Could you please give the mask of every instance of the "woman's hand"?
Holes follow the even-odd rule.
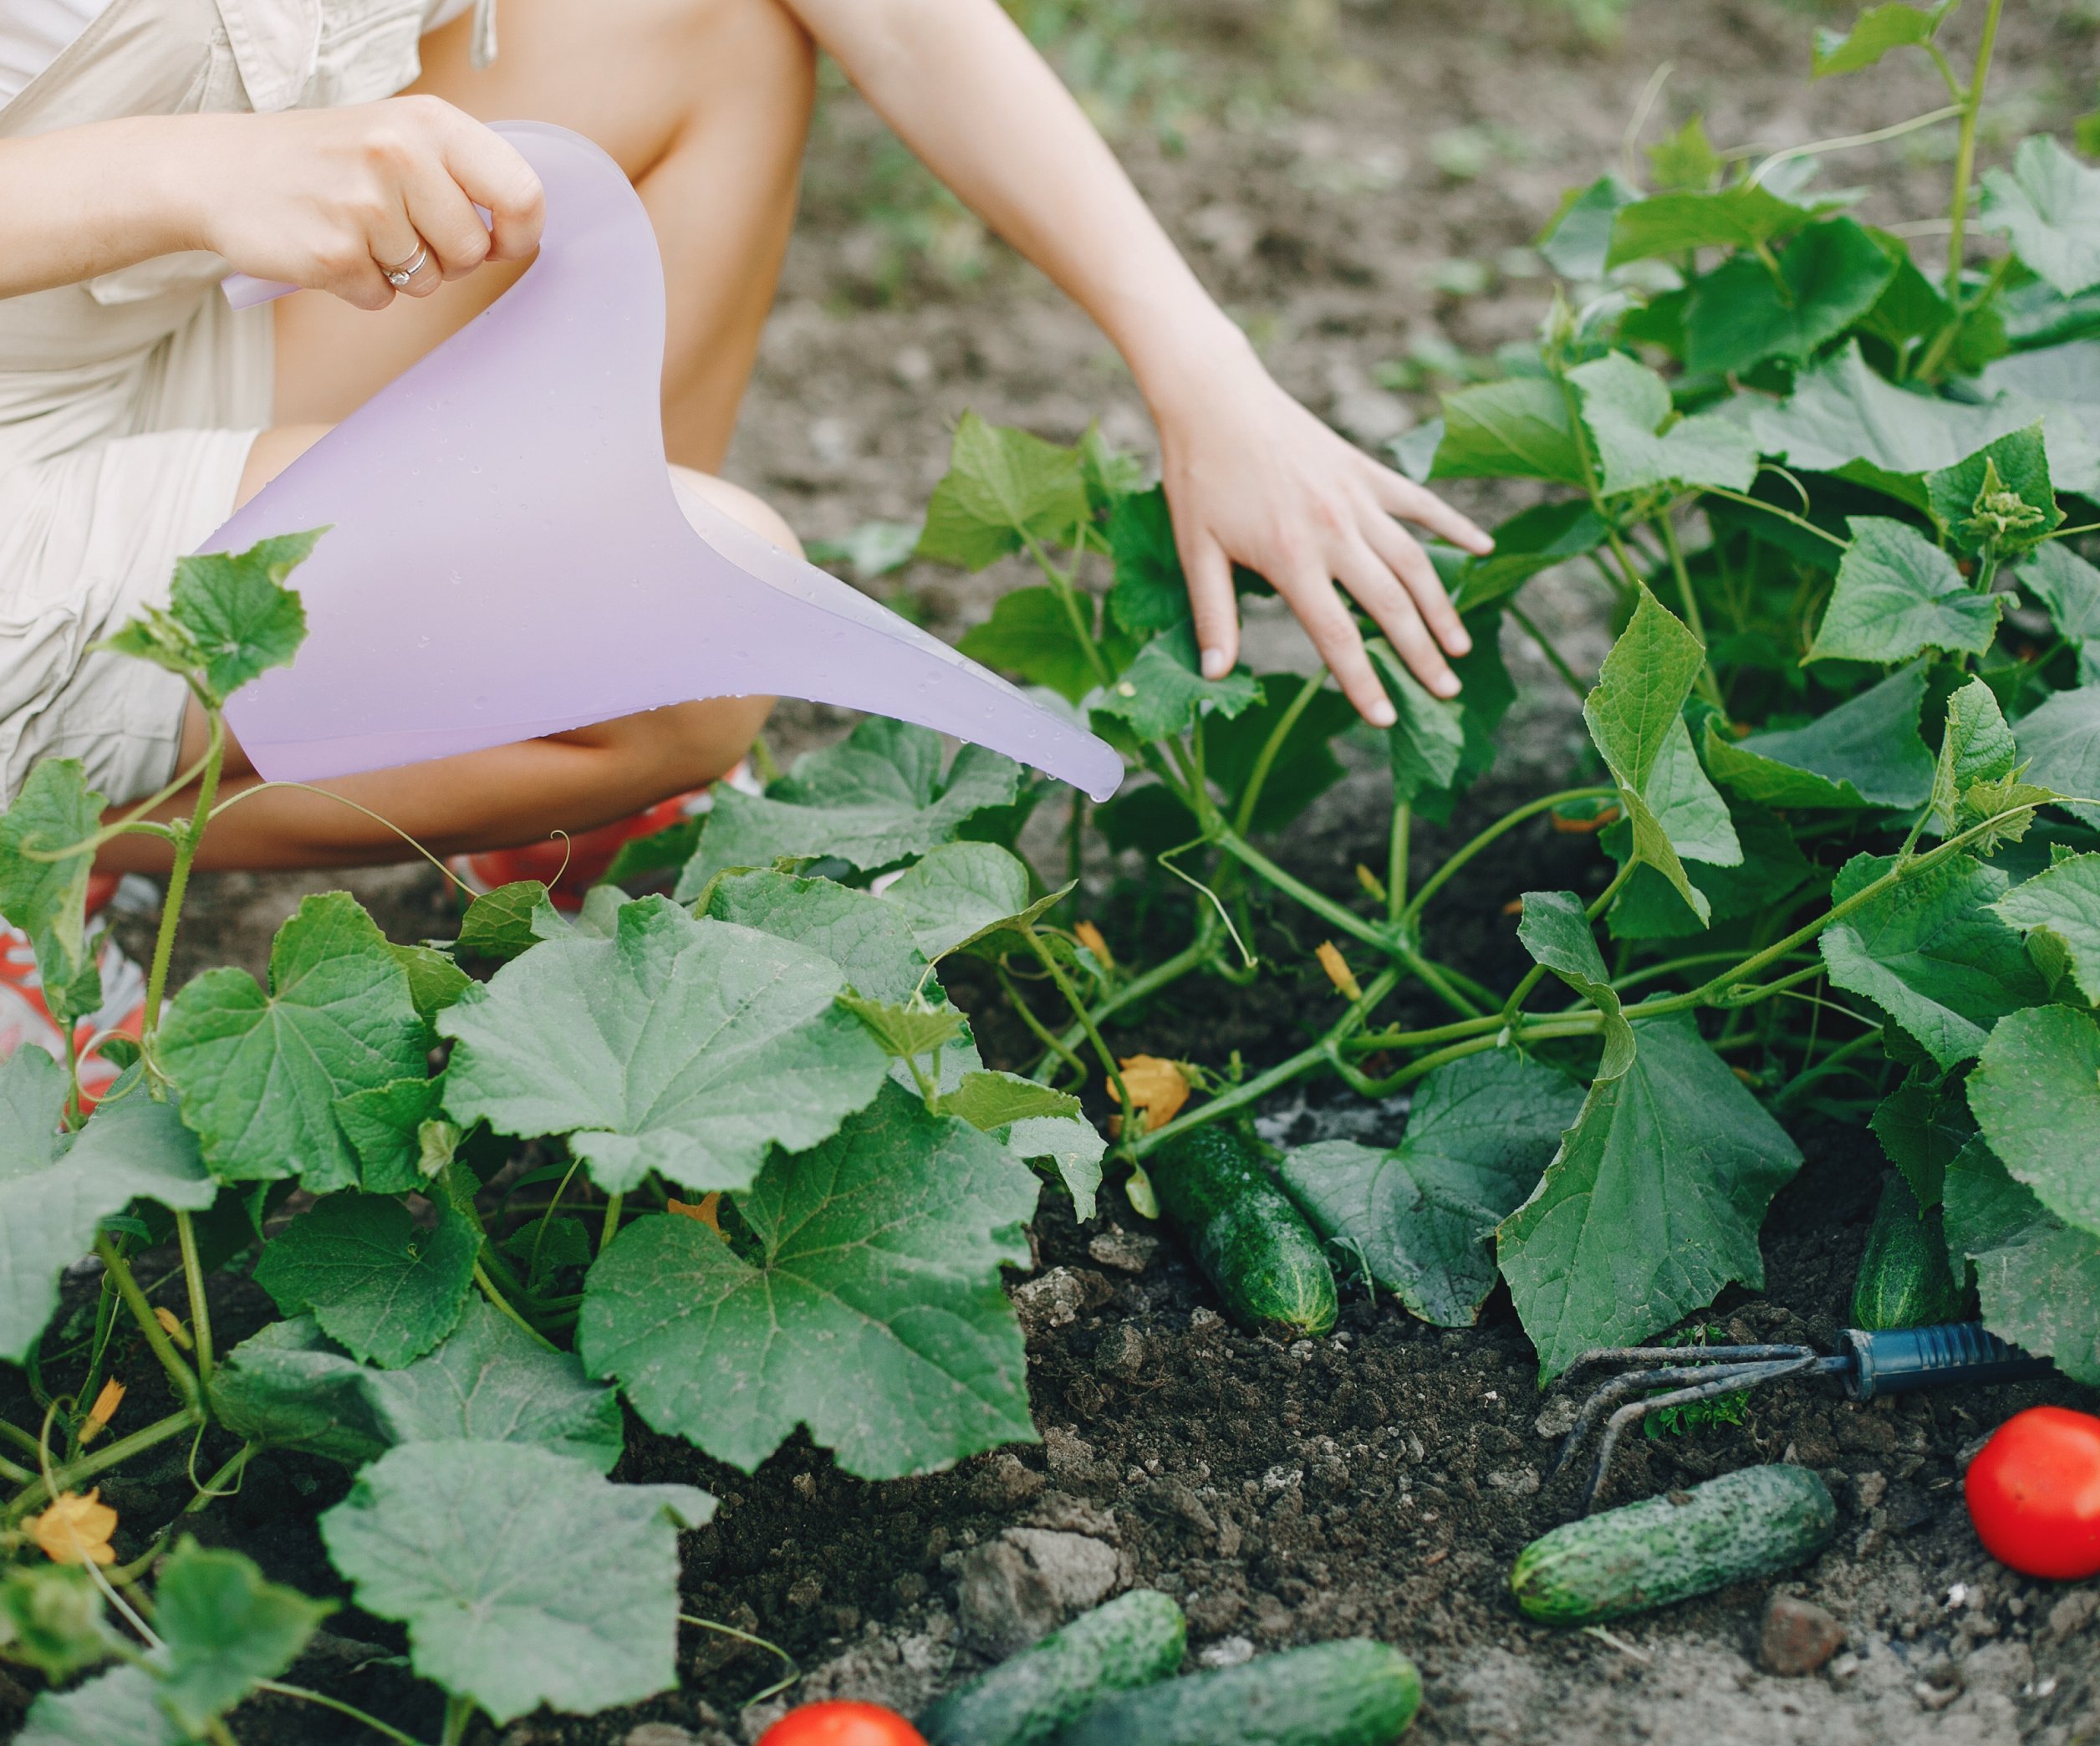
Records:
[[[1171,385],[1153,386],[1154,408],[1162,437],[1164,477],[1189,587],[1205,676],[1221,677],[1237,660],[1238,625],[1231,565],[1236,561],[1267,577],[1292,608],[1347,697],[1373,726],[1389,727],[1395,718],[1337,581],[1379,627],[1412,672],[1436,696],[1450,697],[1460,688],[1445,657],[1465,655],[1471,643],[1427,554],[1395,518],[1412,522],[1474,554],[1491,549],[1490,538],[1440,498],[1355,449],[1283,392],[1244,345],[1233,345],[1233,356],[1180,371]]]
[[[544,212],[538,176],[509,143],[477,120],[437,98],[416,94],[341,110],[188,117],[168,191],[183,203],[196,247],[212,249],[250,275],[327,291],[364,310],[385,309],[397,294],[385,271],[410,263],[427,247],[428,258],[398,293],[422,297],[486,262],[525,259],[538,247]],[[486,228],[475,206],[492,214]]]

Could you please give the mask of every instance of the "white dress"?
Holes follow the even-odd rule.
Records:
[[[173,776],[186,693],[175,675],[89,648],[149,604],[164,604],[176,557],[195,548],[229,516],[251,443],[272,416],[273,324],[268,307],[235,313],[217,289],[228,264],[218,256],[197,252],[154,259],[89,282],[0,299],[0,804],[10,800],[33,763],[48,755],[81,758],[91,784],[115,804],[150,794]],[[375,100],[401,90],[420,73],[419,37],[434,23],[477,6],[477,51],[492,48],[492,0],[43,0],[89,16],[84,29],[0,105],[0,140],[121,117],[332,106]]]

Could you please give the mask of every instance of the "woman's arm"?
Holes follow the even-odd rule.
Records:
[[[901,137],[957,194],[1090,314],[1127,360],[1160,430],[1164,470],[1207,673],[1222,674],[1236,658],[1237,620],[1230,565],[1236,559],[1267,576],[1290,604],[1353,703],[1377,726],[1394,717],[1333,581],[1337,578],[1384,631],[1419,677],[1444,696],[1459,689],[1443,654],[1464,654],[1470,643],[1425,552],[1393,519],[1402,516],[1476,552],[1489,549],[1487,537],[1435,497],[1349,446],[1281,391],[1236,328],[1204,290],[1075,102],[994,0],[784,0]]]
[[[364,309],[384,308],[395,294],[381,267],[410,259],[427,240],[433,262],[402,288],[423,296],[487,259],[521,259],[538,247],[543,212],[538,178],[511,146],[481,124],[434,97],[410,97],[338,110],[129,118],[0,142],[0,298],[77,282],[164,253],[210,248],[256,277],[327,290]],[[477,202],[494,213],[494,231],[486,230],[472,208]]]

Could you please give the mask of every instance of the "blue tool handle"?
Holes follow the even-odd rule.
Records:
[[[1882,1330],[1844,1330],[1840,1339],[1851,1360],[1843,1379],[1848,1396],[1858,1401],[1934,1386],[1979,1385],[2031,1379],[2052,1373],[2051,1361],[2030,1355],[1987,1331],[1979,1321],[1909,1329]]]

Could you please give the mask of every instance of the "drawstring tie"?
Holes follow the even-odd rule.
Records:
[[[471,64],[477,70],[485,69],[493,63],[497,54],[497,0],[474,0],[471,52]]]

